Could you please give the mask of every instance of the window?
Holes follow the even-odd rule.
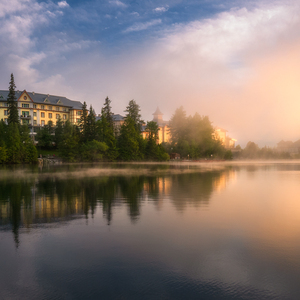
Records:
[[[22,111],[22,116],[24,117],[28,117],[29,115],[29,111]]]
[[[22,103],[22,108],[29,108],[29,104],[27,103]]]
[[[60,119],[60,115],[58,114],[56,114],[56,119]]]
[[[8,123],[8,119],[6,118],[5,117],[4,121],[7,125]]]
[[[44,118],[45,116],[45,112],[41,112],[41,117]]]
[[[63,111],[66,112],[67,112],[67,108],[63,108]]]
[[[44,126],[45,124],[45,120],[41,120],[41,125]]]
[[[34,103],[33,108],[37,108],[37,105],[35,104]]]
[[[81,111],[78,111],[77,110],[76,115],[80,116],[81,115]]]
[[[33,112],[33,116],[36,117],[37,116],[37,112]]]
[[[4,105],[4,107],[8,107],[8,103],[5,102]]]
[[[51,120],[52,117],[52,113],[49,113],[48,116]]]
[[[66,114],[64,114],[63,117],[64,120],[68,119],[67,118]]]
[[[8,110],[4,110],[4,115],[7,116],[8,114]]]
[[[52,110],[52,106],[48,106],[48,109],[51,110]]]
[[[80,122],[80,118],[77,118],[76,121],[78,124]]]
[[[34,120],[33,123],[35,125],[37,125],[37,120]]]
[[[43,105],[41,105],[41,109],[45,109],[45,106]]]
[[[56,107],[56,110],[59,111],[60,111],[60,107]]]

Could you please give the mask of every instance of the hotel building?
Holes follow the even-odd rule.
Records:
[[[82,112],[82,102],[70,100],[65,97],[37,93],[24,91],[15,91],[15,93],[20,120],[21,125],[27,125],[33,129],[37,127],[46,125],[51,120],[55,126],[58,119],[64,121],[69,120],[73,125],[79,122]],[[7,98],[9,91],[7,90],[0,90],[0,118],[6,122],[8,118],[8,107]]]

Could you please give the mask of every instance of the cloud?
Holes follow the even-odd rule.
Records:
[[[104,79],[107,92],[114,99],[136,99],[144,112],[144,119],[150,119],[153,111],[158,104],[165,115],[166,119],[170,118],[176,107],[183,105],[190,115],[197,111],[203,115],[209,115],[214,124],[227,128],[231,136],[238,139],[238,143],[244,145],[250,140],[257,142],[261,145],[274,145],[282,138],[295,140],[300,138],[297,129],[300,125],[296,112],[300,110],[299,100],[300,94],[299,84],[295,78],[299,78],[300,62],[297,58],[300,43],[298,6],[278,6],[236,9],[219,14],[213,18],[174,26],[166,30],[159,39],[131,57],[125,53],[111,69],[112,74],[117,74],[111,84]],[[135,25],[126,31],[143,29],[143,26]]]
[[[3,17],[7,15],[15,13],[21,11],[26,10],[27,8],[28,1],[26,0],[2,0],[0,3],[0,17]]]
[[[156,19],[151,21],[143,23],[136,23],[133,25],[129,27],[125,30],[122,32],[127,33],[137,31],[145,30],[148,29],[148,28],[162,23],[162,20],[160,19]]]
[[[61,1],[56,4],[61,8],[69,7],[69,4],[65,1]]]
[[[101,111],[102,102],[94,99],[104,99],[108,95],[112,100],[113,112],[122,114],[130,99],[135,99],[141,107],[144,120],[150,120],[157,105],[163,111],[165,119],[169,119],[177,107],[183,105],[189,114],[193,114],[197,111],[202,115],[209,115],[214,125],[226,128],[231,136],[244,146],[250,140],[257,142],[262,146],[266,144],[273,145],[281,139],[299,140],[300,120],[298,116],[300,92],[298,78],[300,78],[300,53],[300,10],[297,1],[291,1],[284,5],[265,2],[249,8],[232,9],[206,19],[166,27],[160,18],[129,26],[122,33],[136,32],[149,29],[153,26],[161,24],[155,32],[151,32],[151,39],[147,39],[146,31],[143,41],[133,41],[131,35],[123,35],[123,39],[130,42],[117,45],[122,50],[116,54],[103,51],[99,40],[84,39],[67,31],[58,32],[51,28],[51,24],[59,25],[58,6],[52,2],[37,3],[33,0],[12,0],[16,4],[15,8],[10,6],[8,1],[2,1],[0,5],[0,22],[0,78],[3,88],[7,87],[9,73],[14,72],[18,88],[24,88],[47,93],[63,95],[75,100],[86,101],[93,105],[97,112]],[[84,24],[90,25],[88,18],[84,18]],[[37,35],[41,30],[45,34]]]
[[[110,0],[109,3],[116,6],[125,8],[128,6],[126,4],[118,0]]]
[[[138,12],[132,12],[131,15],[138,16],[136,17],[140,16]]]
[[[155,12],[160,13],[162,13],[168,11],[169,7],[170,6],[166,6],[164,7],[158,7],[152,10]]]

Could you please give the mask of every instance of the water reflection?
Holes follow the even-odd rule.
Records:
[[[143,201],[151,201],[159,208],[163,206],[164,199],[170,199],[177,210],[182,211],[189,205],[198,207],[202,205],[207,206],[212,193],[225,188],[228,181],[235,177],[235,171],[230,168],[223,170],[207,172],[187,172],[183,168],[179,173],[164,175],[97,176],[72,176],[62,177],[57,175],[63,172],[78,171],[78,167],[52,168],[51,172],[41,173],[33,169],[24,176],[20,176],[15,179],[9,176],[3,177],[0,181],[0,230],[12,230],[16,245],[19,246],[19,228],[32,228],[53,223],[61,225],[70,220],[81,218],[93,217],[97,208],[102,210],[103,215],[109,226],[113,217],[113,208],[122,205],[128,207],[128,215],[133,223],[138,221]],[[96,169],[84,170],[84,174],[92,174]],[[154,166],[150,166],[150,171],[157,171]],[[169,168],[163,165],[164,170]],[[136,168],[141,168],[137,164]],[[14,174],[19,171],[14,170]]]

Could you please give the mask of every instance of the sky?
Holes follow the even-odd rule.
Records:
[[[106,95],[112,100],[112,112],[122,114],[132,98],[140,105],[142,117],[146,121],[152,120],[152,114],[158,106],[164,114],[164,119],[169,120],[179,106],[183,106],[188,115],[198,114],[209,117],[213,125],[227,129],[230,137],[237,139],[237,143],[244,147],[250,140],[261,146],[275,146],[281,139],[295,141],[300,139],[300,46],[300,4],[298,0],[259,1],[227,0],[176,0],[172,1],[142,0],[85,0],[49,1],[27,0],[0,0],[0,89],[8,89],[10,74],[14,73],[17,89],[62,96],[92,105],[96,112],[100,114]]]

